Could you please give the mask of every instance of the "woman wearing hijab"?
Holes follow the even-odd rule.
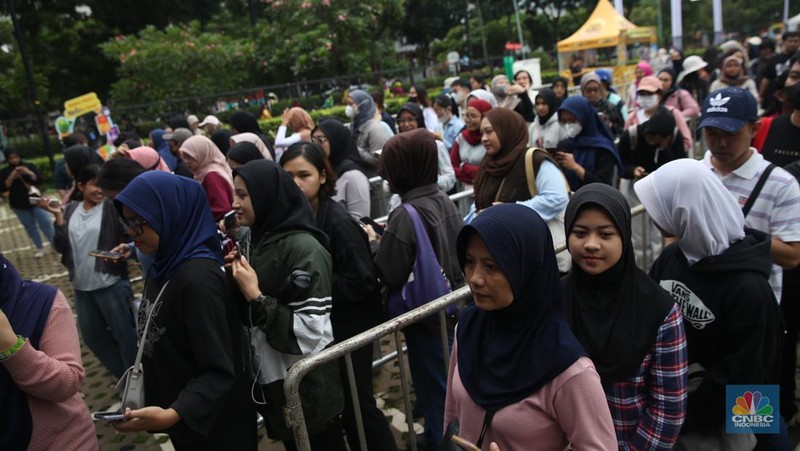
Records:
[[[66,169],[69,176],[74,180],[78,178],[85,167],[92,165],[102,165],[104,161],[95,151],[88,147],[83,145],[75,145],[63,150]],[[73,185],[65,200],[61,201],[64,203],[71,201],[78,201],[82,200],[82,192]]]
[[[582,94],[597,112],[612,134],[616,138],[622,133],[625,120],[622,115],[621,110],[607,100],[607,93],[603,84],[598,74],[594,73],[587,73],[581,77],[580,85]]]
[[[193,174],[195,179],[200,182],[206,193],[215,220],[219,221],[229,211],[233,198],[233,185],[230,170],[222,154],[212,141],[203,136],[194,136],[184,141],[180,148],[180,154],[182,159]]]
[[[513,110],[522,116],[526,123],[532,122],[535,116],[533,103],[529,97],[527,90],[518,85],[512,85],[509,79],[506,75],[502,74],[494,77],[491,84],[493,93],[498,102],[498,107],[501,107]]]
[[[311,137],[311,133],[314,128],[314,122],[308,112],[302,108],[298,107],[294,107],[284,111],[282,118],[282,122],[278,129],[275,139],[276,160],[279,161],[282,153],[290,146],[295,143],[303,141],[310,141]],[[288,130],[292,131],[291,136],[286,137]]]
[[[273,159],[272,155],[267,147],[258,135],[248,132],[244,132],[246,133],[241,133],[231,136],[229,140],[229,144],[231,147],[239,143],[246,142],[251,143],[256,146],[264,159],[271,160]]]
[[[174,171],[178,163],[179,158],[171,152],[169,142],[163,137],[167,132],[162,129],[153,129],[150,134],[150,139],[151,147],[157,150],[157,151],[168,167],[170,171]]]
[[[50,215],[40,208],[31,204],[31,189],[42,182],[36,165],[23,161],[20,151],[13,147],[7,147],[4,152],[9,165],[0,170],[0,192],[7,193],[10,207],[19,220],[35,247],[34,257],[39,258],[44,257],[44,248],[41,236],[43,235],[52,245],[53,241],[54,230]]]
[[[565,100],[558,109],[559,121],[565,129],[568,139],[559,144],[555,157],[559,165],[564,171],[572,191],[576,190],[585,184],[598,182],[613,185],[615,172],[621,169],[621,162],[610,132],[599,116],[588,101],[584,97],[574,96]]]
[[[85,379],[84,369],[82,365],[79,338],[71,308],[63,293],[54,287],[24,280],[10,262],[0,255],[0,413],[3,419],[3,426],[0,430],[0,448],[7,450],[42,450],[51,449],[98,450],[96,431],[89,412],[80,392]]]
[[[312,132],[312,141],[318,144],[323,150],[330,161],[336,174],[337,182],[337,192],[331,198],[342,204],[350,215],[357,220],[361,218],[370,216],[370,187],[369,182],[362,169],[361,161],[355,140],[350,132],[338,119],[323,119]]]
[[[226,160],[231,170],[233,170],[246,164],[251,161],[264,159],[263,155],[256,145],[251,142],[243,141],[232,146],[228,152]]]
[[[457,240],[457,255],[475,301],[461,313],[449,368],[445,424],[458,420],[460,424],[459,435],[486,450],[488,443],[496,442],[500,450],[535,449],[584,449],[611,450],[617,448],[613,425],[599,376],[594,366],[564,320],[557,268],[552,241],[547,226],[533,210],[517,205],[505,204],[490,208],[461,230]]]
[[[565,99],[569,97],[568,86],[569,88],[569,80],[565,77],[559,76],[554,78],[551,84],[551,87],[556,94],[557,102],[557,106],[560,106]]]
[[[496,98],[493,94],[488,91],[484,89],[475,89],[468,94],[467,101],[468,102],[473,98],[482,100],[489,103],[493,109],[498,107],[498,102]]]
[[[166,172],[170,172],[170,171],[167,165],[156,150],[150,147],[144,146],[126,150],[122,150],[119,152],[122,156],[126,156],[140,164],[145,170],[156,170]]]
[[[555,92],[548,87],[538,91],[535,101],[536,117],[529,127],[529,139],[528,146],[549,149],[555,149],[559,142],[567,138],[565,131],[560,124],[556,113],[559,102]]]
[[[269,151],[270,155],[274,158],[274,150],[272,145],[266,135],[263,134],[258,123],[258,120],[255,115],[247,111],[238,111],[229,116],[228,121],[230,125],[230,131],[232,136],[242,133],[252,133],[258,136],[259,138]]]
[[[391,191],[401,196],[402,202],[416,210],[424,225],[434,252],[452,288],[459,288],[463,283],[463,276],[460,271],[455,256],[455,237],[463,224],[455,205],[437,185],[437,153],[434,135],[423,128],[397,134],[386,143],[379,162],[379,173],[388,183]],[[438,449],[443,435],[443,420],[446,385],[445,363],[438,321],[434,320],[413,325],[404,329],[408,351],[409,365],[417,397],[417,406],[425,418],[425,439],[430,449]],[[381,280],[390,292],[400,291],[409,278],[415,263],[417,240],[409,214],[405,208],[397,208],[389,215],[388,224],[382,236],[375,260]],[[371,241],[378,241],[374,231],[369,230]]]
[[[256,160],[234,170],[235,198],[232,206],[241,225],[250,227],[252,248],[244,250],[247,255],[229,254],[226,258],[240,291],[239,302],[244,310],[242,320],[251,332],[251,343],[255,357],[254,366],[261,389],[255,391],[259,411],[265,419],[267,432],[270,438],[280,440],[288,450],[295,450],[293,432],[287,428],[282,410],[285,403],[283,383],[288,368],[303,357],[320,353],[334,340],[330,319],[332,304],[331,256],[325,248],[328,243],[327,236],[317,228],[314,215],[308,200],[291,177],[272,161]],[[305,409],[304,413],[312,449],[343,450],[344,446],[339,418],[344,403],[337,362],[331,361],[310,372],[303,380],[300,396]]]
[[[223,154],[227,156],[227,153],[231,146],[230,142],[231,134],[230,130],[226,129],[219,129],[212,134],[210,138]]]
[[[689,369],[689,389],[686,419],[678,445],[689,435],[703,435],[715,441],[717,449],[749,449],[722,446],[748,438],[746,434],[724,434],[725,419],[731,413],[726,408],[726,384],[774,384],[778,382],[779,359],[783,330],[780,310],[768,281],[771,268],[770,241],[768,236],[752,229],[745,230],[742,209],[720,180],[700,162],[692,159],[681,159],[666,164],[634,185],[637,195],[665,237],[676,237],[678,241],[666,247],[651,268],[650,276],[675,299],[681,308],[686,329]]]
[[[727,87],[735,87],[746,90],[759,102],[760,97],[754,81],[748,76],[747,69],[747,59],[740,49],[733,48],[725,53],[720,59],[719,70],[719,77],[710,84],[710,93]]]
[[[482,142],[486,149],[486,155],[482,161],[475,180],[474,195],[474,212],[479,213],[497,203],[519,203],[536,211],[548,224],[557,244],[564,242],[563,223],[561,219],[569,199],[566,181],[553,158],[546,151],[533,151],[531,162],[536,193],[531,193],[529,186],[526,149],[528,140],[528,135],[523,118],[514,112],[503,108],[498,108],[487,113],[481,124]],[[559,269],[563,272],[569,271],[569,256],[563,253],[558,259]],[[469,222],[473,217],[472,210],[465,220]]]
[[[688,120],[699,117],[700,111],[700,107],[690,92],[680,87],[676,82],[676,73],[672,68],[667,68],[661,70],[658,74],[658,78],[661,83],[663,93],[661,97],[660,105],[673,108],[681,113],[684,118]]]
[[[375,152],[382,149],[388,138],[382,127],[375,118],[376,110],[374,101],[368,93],[362,90],[352,90],[346,100],[347,105],[345,111],[346,116],[352,120],[350,125],[351,133],[354,137],[361,160],[365,167],[365,176],[372,177],[377,174],[377,158]]]
[[[353,219],[342,206],[330,197],[336,192],[336,175],[320,146],[314,143],[304,142],[292,145],[282,156],[280,164],[291,175],[308,199],[315,214],[317,226],[330,238],[328,247],[332,260],[332,293],[333,309],[330,317],[336,342],[341,342],[382,323],[386,317],[383,307],[375,266],[371,256],[369,243],[359,222]],[[373,387],[373,350],[371,346],[364,346],[351,353],[358,402],[368,448],[389,451],[397,448],[385,416],[376,405]],[[342,419],[350,447],[355,450],[360,449],[354,408],[349,384],[343,384],[345,404]],[[338,359],[342,381],[347,381],[347,370],[343,359]]]
[[[451,162],[449,153],[441,140],[437,139],[436,142],[437,147],[438,167],[437,184],[441,190],[447,192],[454,188],[456,183],[456,176]],[[400,107],[397,113],[397,117],[398,131],[402,133],[416,129],[424,128],[425,120],[423,116],[423,110],[413,103],[408,103]],[[390,201],[390,211],[397,205],[394,201],[397,200],[394,196]]]
[[[248,396],[248,383],[244,368],[241,330],[224,271],[220,269],[223,262],[215,226],[202,188],[193,180],[157,171],[149,171],[136,178],[114,199],[126,231],[143,253],[155,254],[155,261],[147,276],[139,316],[140,336],[149,317],[150,324],[142,358],[146,407],[125,411],[125,420],[112,424],[117,430],[126,432],[157,431],[167,432],[175,449],[256,449],[255,413]]]
[[[479,166],[484,157],[486,150],[481,141],[481,134],[480,127],[485,113],[491,110],[492,106],[487,102],[473,97],[468,103],[464,118],[465,128],[457,137],[450,152],[450,158],[458,181],[462,183],[466,190],[471,187],[477,174]]]
[[[607,185],[596,183],[579,188],[567,206],[565,227],[573,269],[562,281],[567,322],[595,365],[600,376],[614,422],[619,449],[671,449],[678,437],[685,413],[687,356],[685,335],[680,309],[670,295],[636,266],[631,238],[631,222],[630,207],[620,192]]]
[[[639,61],[636,66],[634,74],[635,78],[634,83],[629,88],[626,103],[627,111],[632,111],[637,104],[637,93],[640,80],[644,77],[653,75],[654,72],[651,66],[645,61]]]

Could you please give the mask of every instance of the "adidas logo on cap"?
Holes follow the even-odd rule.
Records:
[[[711,105],[706,111],[706,113],[728,113],[728,108],[722,106],[727,104],[731,97],[722,97],[722,93],[720,92],[714,97],[709,98],[709,102]]]

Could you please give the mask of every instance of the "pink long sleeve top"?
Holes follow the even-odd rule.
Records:
[[[0,361],[20,389],[27,394],[32,423],[32,432],[28,450],[99,450],[95,428],[88,409],[80,395],[80,390],[84,382],[85,375],[81,360],[80,348],[77,330],[72,311],[62,292],[58,290],[40,341],[40,350],[35,349],[28,340],[21,349],[10,358]]]
[[[539,390],[520,402],[505,407],[497,411],[485,435],[482,450],[488,450],[491,442],[496,442],[502,451],[537,449],[544,450],[563,450],[569,445],[575,451],[591,450],[604,451],[617,449],[617,441],[611,415],[599,377],[589,357],[582,357]],[[454,344],[451,358],[445,408],[445,427],[454,419],[459,419],[460,431],[458,435],[474,443],[478,441],[484,420],[485,410],[473,402],[463,385],[458,372],[457,353],[457,344]]]

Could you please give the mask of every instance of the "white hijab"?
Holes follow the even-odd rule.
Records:
[[[485,101],[489,103],[494,108],[498,107],[498,103],[496,97],[491,93],[483,89],[477,89],[470,92],[466,100],[469,101],[469,97],[474,97]]]
[[[679,245],[690,265],[708,256],[721,254],[733,243],[744,238],[744,218],[741,207],[733,196],[711,170],[700,162],[692,159],[679,159],[664,165],[651,174],[634,184],[635,192],[656,224],[669,234],[679,238]]]

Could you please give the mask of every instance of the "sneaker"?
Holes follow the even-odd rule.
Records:
[[[44,250],[42,249],[38,249],[34,252],[33,256],[36,258],[42,258],[44,255]]]

